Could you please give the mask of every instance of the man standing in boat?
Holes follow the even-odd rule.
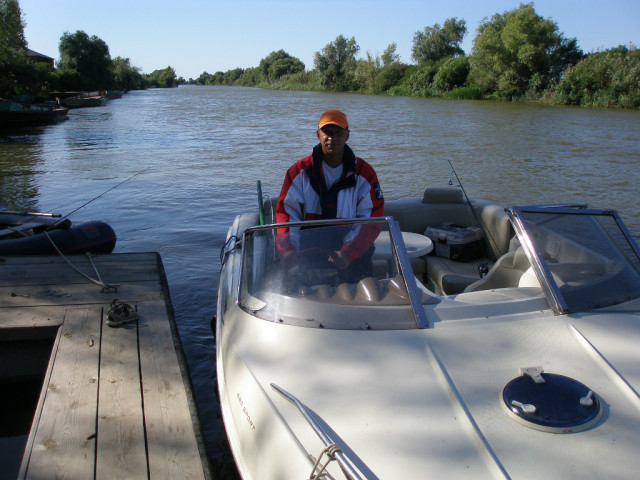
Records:
[[[298,161],[288,169],[276,207],[276,219],[278,223],[325,219],[341,219],[379,217],[383,215],[384,198],[375,171],[366,161],[356,156],[347,143],[350,132],[346,115],[338,110],[328,110],[321,115],[316,133],[319,141],[310,155]],[[339,270],[352,269],[357,266],[352,264],[368,262],[372,253],[372,244],[379,232],[379,228],[359,228],[357,232],[345,241],[330,255],[330,260]],[[289,234],[279,235],[278,248],[285,255],[295,250]]]

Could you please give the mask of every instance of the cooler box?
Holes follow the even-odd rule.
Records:
[[[433,253],[437,256],[461,262],[467,262],[483,256],[483,232],[481,228],[473,226],[469,227],[465,227],[449,222],[445,222],[432,227],[427,227],[424,234],[431,239],[434,245]]]

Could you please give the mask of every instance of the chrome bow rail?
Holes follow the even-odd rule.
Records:
[[[271,383],[271,387],[294,405],[295,405],[327,448],[335,447],[335,444],[314,419],[306,406],[294,396],[275,384]],[[349,480],[364,480],[363,478],[351,464],[342,451],[337,448],[333,448],[332,453],[333,456],[340,466]],[[310,478],[314,478],[315,467]]]

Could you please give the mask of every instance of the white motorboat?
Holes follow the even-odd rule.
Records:
[[[384,219],[321,221],[278,225],[258,225],[257,213],[236,217],[223,248],[217,314],[217,378],[225,429],[242,479],[396,479],[471,478],[548,479],[637,478],[640,463],[640,251],[615,211],[555,206],[504,208],[482,200],[467,201],[456,188],[426,190],[423,198],[386,202]],[[466,247],[445,234],[430,238],[437,248],[406,249],[402,231],[420,234],[439,229],[448,220],[460,229],[482,227],[482,251],[456,257],[452,251]],[[363,260],[356,269],[339,269],[331,262],[337,248]]]

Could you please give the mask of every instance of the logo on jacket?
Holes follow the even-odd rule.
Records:
[[[383,195],[379,182],[374,182],[372,186],[373,188],[374,193],[377,200],[381,200],[384,198]]]

